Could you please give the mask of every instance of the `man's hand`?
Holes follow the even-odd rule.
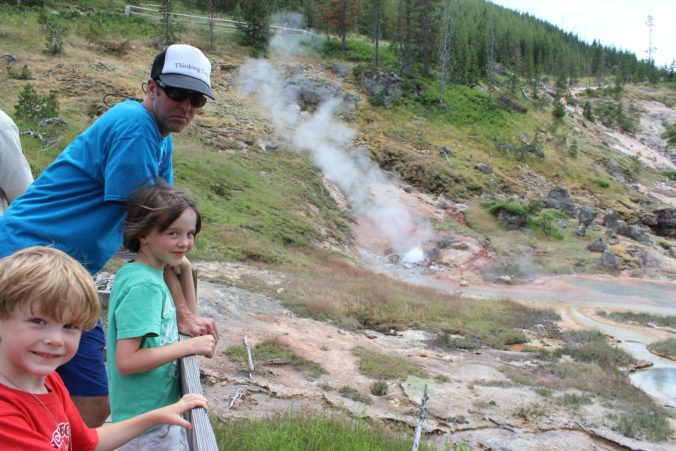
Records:
[[[202,317],[191,314],[178,315],[178,326],[181,333],[194,337],[206,335],[212,335],[218,342],[218,332],[215,320],[211,318]]]

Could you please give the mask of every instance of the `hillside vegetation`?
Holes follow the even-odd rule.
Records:
[[[633,246],[619,240],[611,245],[621,260],[619,268],[602,267],[586,246],[604,233],[591,227],[584,237],[576,236],[577,220],[540,204],[553,187],[570,191],[578,205],[589,204],[601,211],[612,208],[624,222],[638,223],[641,215],[664,206],[647,193],[654,188],[673,182],[674,172],[658,170],[610,147],[608,133],[631,133],[638,125],[638,102],[648,99],[673,108],[676,102],[674,81],[653,84],[597,83],[599,79],[578,77],[576,89],[555,88],[557,73],[534,84],[498,71],[490,81],[479,75],[470,83],[449,82],[441,89],[437,72],[400,78],[401,96],[368,95],[361,73],[389,73],[370,64],[374,43],[351,33],[343,50],[338,37],[320,37],[316,51],[290,61],[270,53],[271,59],[290,74],[297,70],[311,77],[336,81],[343,93],[360,97],[355,110],[341,113],[339,117],[357,131],[354,147],[363,151],[405,189],[453,207],[459,221],[432,221],[435,231],[460,234],[481,243],[495,258],[485,274],[521,276],[518,258],[525,248],[533,250],[529,271],[564,273],[590,271],[613,272],[641,267]],[[283,290],[254,275],[227,282],[280,299],[291,311],[352,330],[368,328],[384,334],[412,327],[439,333],[441,348],[472,350],[484,347],[499,349],[528,342],[528,330],[557,321],[555,313],[530,309],[511,302],[470,300],[408,285],[362,268],[355,248],[355,213],[341,201],[308,154],[297,152],[278,135],[266,111],[238,91],[239,71],[252,53],[235,30],[216,33],[213,47],[207,31],[185,25],[174,28],[176,40],[201,47],[214,64],[212,78],[217,101],[209,102],[186,131],[174,136],[176,184],[196,194],[204,224],[192,255],[195,260],[244,263],[289,278]],[[0,70],[0,108],[15,117],[23,133],[22,145],[36,177],[70,141],[115,102],[127,97],[141,98],[152,58],[163,45],[161,28],[151,19],[123,16],[121,2],[99,0],[71,4],[44,1],[45,9],[0,4],[0,54],[5,55]],[[649,398],[635,392],[617,368],[627,364],[628,357],[616,353],[597,335],[577,334],[564,340],[563,350],[542,355],[540,375],[529,381],[512,374],[516,384],[584,390],[588,373],[595,375],[591,392],[620,412],[609,427],[629,437],[657,441],[670,440],[669,415],[654,406]],[[377,449],[361,422],[353,424],[341,418],[337,423],[314,422],[320,438],[333,428],[367,436],[352,449]],[[276,449],[295,433],[296,416],[255,425],[280,431],[269,449]],[[666,259],[674,247],[673,237],[664,236],[650,250]],[[511,230],[499,219],[501,211],[524,217],[523,227]],[[399,59],[394,45],[381,47],[382,64],[396,65]],[[21,100],[30,95],[36,115],[21,115]],[[234,426],[245,431],[241,443],[259,433],[245,421]],[[180,12],[199,10],[198,2],[176,2]],[[378,438],[384,449],[398,449],[403,444]],[[336,63],[348,69],[343,78],[334,74]],[[573,355],[574,364],[558,359],[561,354]],[[544,414],[522,411],[524,420]],[[668,137],[673,138],[675,124],[666,124]],[[588,101],[594,118],[582,115]],[[40,125],[45,116],[64,119]],[[593,355],[572,351],[593,347]],[[609,373],[613,373],[611,390],[606,387]]]

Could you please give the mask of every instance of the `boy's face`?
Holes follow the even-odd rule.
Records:
[[[195,211],[188,208],[165,230],[161,232],[154,230],[145,237],[141,237],[141,247],[140,247],[137,260],[158,269],[162,269],[168,266],[178,266],[183,260],[184,256],[194,247],[195,232],[197,217]]]
[[[24,389],[28,389],[72,358],[78,349],[81,332],[80,326],[67,323],[71,316],[69,312],[64,315],[63,322],[48,317],[38,312],[31,312],[30,307],[26,305],[16,309],[12,318],[0,320],[0,370]]]

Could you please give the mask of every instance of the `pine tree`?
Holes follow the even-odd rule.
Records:
[[[346,45],[346,35],[351,28],[357,15],[358,5],[358,0],[328,0],[324,6],[320,6],[320,13],[323,21],[326,22],[329,29],[334,31],[341,37],[341,49],[345,51]]]
[[[238,15],[245,24],[238,24],[238,28],[242,33],[244,38],[243,43],[252,47],[256,53],[265,51],[270,35],[270,24],[271,8],[269,0],[242,0],[237,5]]]
[[[583,107],[583,116],[588,120],[592,122],[594,122],[594,118],[591,103],[588,101],[586,101]]]

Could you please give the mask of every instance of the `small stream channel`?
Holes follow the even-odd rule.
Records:
[[[577,309],[573,307],[571,312],[575,320],[586,327],[592,328],[611,336],[620,341],[618,346],[638,360],[644,360],[654,363],[649,368],[633,372],[629,376],[632,384],[641,389],[660,402],[671,407],[676,407],[676,362],[655,355],[648,351],[647,346],[655,340],[639,330],[615,326],[600,322],[584,314]]]
[[[362,255],[374,271],[379,271],[413,284],[432,287],[444,292],[480,298],[511,299],[536,305],[545,304],[569,307],[576,320],[585,327],[596,329],[619,340],[621,348],[638,360],[644,360],[654,363],[651,367],[631,373],[629,377],[632,383],[664,405],[676,408],[676,362],[654,355],[646,347],[657,339],[635,328],[614,326],[599,322],[579,311],[576,307],[590,307],[603,309],[636,311],[662,315],[676,315],[676,282],[592,275],[580,275],[541,277],[524,284],[506,285],[483,283],[462,288],[441,273],[431,273],[422,266],[389,264],[371,255]]]

